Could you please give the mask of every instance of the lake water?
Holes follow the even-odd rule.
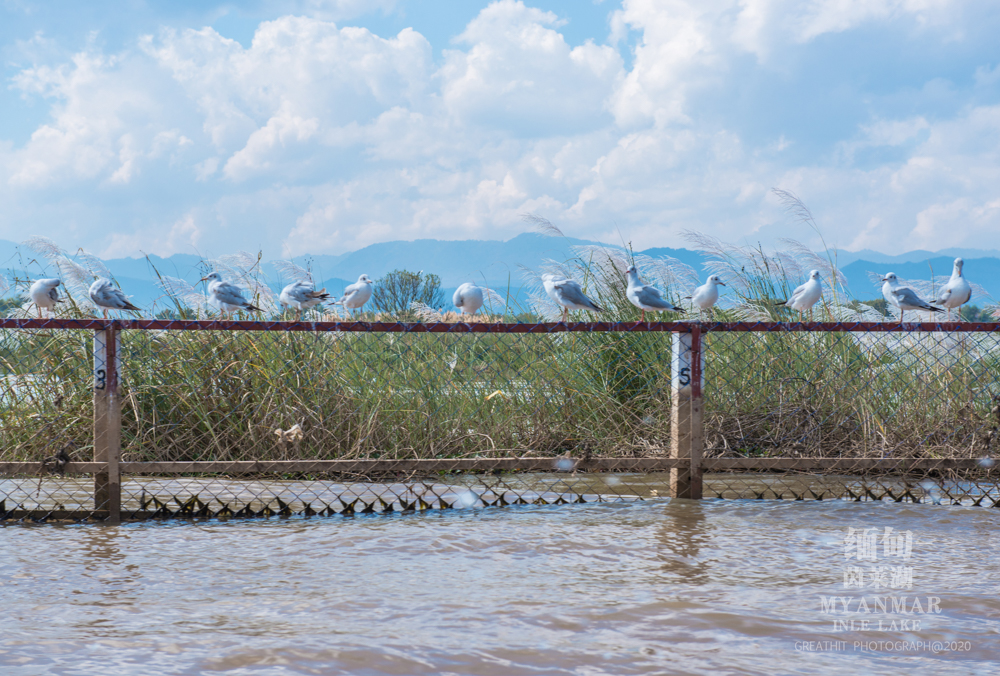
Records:
[[[0,673],[9,676],[44,674],[435,674],[860,673],[994,674],[1000,650],[1000,515],[993,509],[894,503],[656,500],[633,503],[433,511],[415,514],[232,521],[140,523],[117,526],[8,525],[0,528]],[[904,585],[909,567],[913,588],[845,588],[845,573],[855,567],[883,585]],[[852,549],[844,550],[849,528],[869,530]],[[891,549],[908,530],[912,540],[910,557]],[[856,561],[859,546],[878,560]],[[875,552],[864,548],[878,535]]]

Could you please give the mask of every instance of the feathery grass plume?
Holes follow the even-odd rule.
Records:
[[[530,213],[525,213],[521,215],[521,220],[532,225],[536,232],[546,235],[563,237],[565,236],[562,231],[548,220],[536,214]]]
[[[103,261],[95,255],[88,252],[80,248],[74,256],[81,261],[83,266],[90,272],[93,277],[101,277],[114,281],[114,277]]]
[[[94,280],[91,272],[66,256],[62,256],[54,260],[59,272],[63,287],[76,305],[91,312],[94,306],[89,296],[89,289]]]
[[[825,258],[815,253],[799,241],[789,238],[780,238],[779,241],[783,243],[797,260],[802,270],[818,269],[824,277],[828,280],[828,284],[832,287],[839,285],[846,290],[848,285],[846,277],[836,266],[831,258]]]
[[[56,244],[51,240],[45,237],[35,236],[20,243],[36,253],[54,263],[58,258],[66,256],[66,253]]]
[[[161,276],[158,285],[170,298],[174,300],[179,311],[188,308],[200,313],[199,311],[204,311],[207,303],[207,297],[192,286],[185,280],[169,276]]]
[[[836,260],[837,251],[828,245],[817,222],[808,208],[799,198],[789,191],[778,188],[772,188],[772,192],[791,215],[814,231],[819,238],[826,254],[825,260],[806,247],[793,240],[789,240],[797,249],[799,255],[809,260],[824,273],[833,289],[836,300],[838,294],[837,285],[846,293],[846,278],[839,270]]]
[[[220,273],[226,281],[233,283],[248,292],[250,302],[258,306],[266,313],[273,313],[278,308],[274,292],[269,287],[261,269],[260,262],[262,254],[256,256],[241,250],[236,253],[222,256],[217,259],[206,260],[205,264],[212,270]]]
[[[271,261],[271,265],[278,270],[279,274],[288,282],[293,282],[303,280],[313,282],[313,278],[311,272],[289,260]]]
[[[431,323],[443,321],[443,312],[437,310],[423,302],[419,301],[412,301],[410,304],[410,309],[414,314],[418,321]]]

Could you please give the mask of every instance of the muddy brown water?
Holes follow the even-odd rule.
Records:
[[[996,673],[1000,646],[1000,515],[993,509],[925,504],[824,502],[647,500],[642,502],[430,511],[415,514],[103,525],[8,525],[0,528],[0,673],[12,676],[43,674],[558,674],[737,673],[755,674],[846,673],[957,674]],[[876,588],[844,587],[847,569],[910,568],[912,588]],[[913,540],[909,558],[884,545],[908,530]],[[856,561],[848,542],[873,543],[875,561]],[[861,540],[848,538],[850,527],[865,535]]]

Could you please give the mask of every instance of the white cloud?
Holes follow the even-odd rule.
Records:
[[[457,39],[458,44],[468,45],[467,51],[449,50],[440,73],[443,100],[447,110],[459,120],[529,136],[574,134],[607,123],[606,102],[614,85],[623,75],[623,61],[615,49],[590,42],[571,48],[556,28],[560,22],[555,14],[527,7],[519,0],[498,0],[484,9]]]
[[[946,82],[950,97],[969,97],[945,112],[905,105],[878,89],[840,132],[829,132],[822,123],[779,126],[755,137],[742,122],[741,78],[751,75],[767,85],[804,70],[803,79],[821,78],[802,51],[826,49],[818,36],[905,26],[954,28],[963,19],[942,14],[948,3],[886,0],[795,3],[788,0],[625,0],[611,18],[613,44],[568,43],[557,15],[511,0],[486,5],[436,61],[430,43],[412,28],[389,37],[311,16],[284,16],[261,23],[247,48],[212,29],[166,29],[109,55],[92,46],[64,63],[26,67],[11,82],[24,97],[47,106],[51,116],[22,143],[0,142],[0,237],[18,240],[26,222],[39,222],[47,231],[116,256],[145,251],[167,254],[196,247],[215,253],[264,245],[272,256],[351,250],[383,239],[508,237],[522,230],[521,211],[539,211],[574,235],[619,241],[618,229],[637,246],[681,246],[677,231],[690,227],[732,240],[786,236],[790,224],[767,194],[772,185],[792,189],[805,199],[836,245],[894,250],[955,244],[1000,246],[996,187],[1000,182],[1000,111],[995,105],[1000,66],[977,63],[965,73],[974,91]],[[323,6],[323,17],[347,16],[358,7],[344,1]],[[813,103],[794,95],[774,102],[775,109]],[[808,131],[825,139],[810,157]],[[635,43],[628,67],[621,51]],[[316,13],[317,7],[295,3],[294,8]]]

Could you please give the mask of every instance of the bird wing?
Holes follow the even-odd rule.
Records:
[[[583,293],[582,288],[578,283],[572,280],[561,280],[554,284],[555,287],[565,301],[569,303],[585,307],[595,311],[600,312],[604,310],[598,306]]]
[[[652,307],[658,308],[664,310],[674,310],[675,306],[663,299],[660,290],[652,286],[644,285],[638,291],[638,298],[641,304]]]
[[[242,290],[236,286],[226,282],[219,282],[214,289],[214,294],[219,301],[230,305],[243,306],[248,304],[242,294]]]
[[[808,283],[804,283],[795,289],[794,289],[788,300],[785,304],[790,304],[795,302],[800,297],[805,293]]]
[[[947,303],[947,301],[951,298],[953,291],[952,286],[950,282],[942,288],[934,302],[941,304]]]
[[[910,307],[938,311],[939,309],[932,306],[928,303],[920,298],[910,287],[898,287],[891,292],[896,296],[901,306],[904,305]]]

